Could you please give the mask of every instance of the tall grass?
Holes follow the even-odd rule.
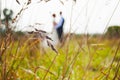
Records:
[[[119,70],[120,52],[119,48],[120,44],[120,40],[118,39],[112,40],[104,39],[99,43],[97,43],[97,42],[99,38],[95,38],[93,37],[88,39],[86,45],[82,40],[84,39],[74,36],[71,37],[69,42],[65,42],[64,46],[60,47],[57,47],[58,53],[57,55],[52,49],[48,48],[43,50],[43,48],[39,46],[40,41],[36,43],[36,40],[31,40],[31,37],[24,37],[17,40],[14,40],[12,36],[10,34],[4,38],[3,37],[0,41],[0,53],[1,65],[0,70],[1,74],[0,79],[3,80],[13,80],[17,79],[32,80],[49,80],[47,79],[54,80],[82,80],[80,79],[87,80],[91,80],[96,79],[94,80],[109,79],[107,80],[117,79],[119,80]]]
[[[36,36],[40,38],[34,39],[34,35],[38,34],[40,35],[46,33],[46,32],[39,30],[36,29],[36,32],[32,32],[33,34],[15,37],[12,31],[7,31],[4,37],[0,37],[0,80],[119,80],[120,78],[120,69],[119,71],[120,65],[120,39],[113,39],[109,40],[108,38],[101,38],[103,39],[99,41],[100,37],[94,37],[90,35],[83,35],[79,36],[74,34],[72,35],[69,33],[67,37],[63,38],[65,39],[63,43],[64,44],[60,44],[57,46],[53,46],[49,41],[52,39],[45,35],[43,36]],[[31,0],[28,0],[27,4],[23,7],[13,20],[13,24],[14,23],[18,21],[21,14],[31,2]],[[44,48],[39,45],[43,42],[41,42],[43,38],[48,39],[48,43],[49,48]],[[16,0],[19,5],[21,3],[17,0]]]

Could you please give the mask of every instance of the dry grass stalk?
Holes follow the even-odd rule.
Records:
[[[120,79],[119,70],[120,70],[120,60],[118,62],[116,68],[115,74],[113,80],[116,80],[118,78],[118,80]],[[120,59],[120,58],[119,58]]]
[[[28,32],[29,34],[34,34],[37,35],[37,37],[35,37],[39,39],[40,38],[41,40],[45,40],[46,39],[47,40],[47,45],[56,53],[58,54],[58,51],[55,48],[54,45],[50,41],[53,41],[49,36],[47,36],[47,32],[42,30],[38,30],[38,29],[34,28],[35,29],[35,31]],[[51,40],[49,41],[49,40]]]
[[[18,21],[19,17],[25,9],[27,9],[27,7],[25,8],[23,8],[19,11],[15,17],[15,18],[12,19],[12,23],[14,23]]]
[[[28,6],[31,2],[31,0],[28,0],[27,4]]]
[[[19,0],[16,0],[16,1],[20,6],[20,4]]]
[[[56,76],[56,74],[50,71],[46,68],[43,66],[40,66],[36,67],[34,72],[36,73],[38,69],[45,70],[43,71],[48,72],[53,75]]]
[[[43,80],[46,80],[46,77],[48,73],[50,70],[50,69],[55,61],[58,55],[56,54],[53,60],[52,61],[50,66],[49,66],[47,71],[43,78]]]
[[[118,46],[115,52],[112,62],[110,66],[107,74],[106,79],[109,77],[110,73],[111,70],[114,62],[119,50],[120,46],[120,39],[118,45]],[[118,61],[118,63],[119,63],[119,62]]]

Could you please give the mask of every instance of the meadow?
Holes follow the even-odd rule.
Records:
[[[21,33],[14,33],[14,29],[18,26],[16,25],[11,27],[9,23],[9,21],[16,24],[20,20],[21,16],[25,10],[29,7],[29,4],[31,4],[31,0],[28,0],[23,6],[23,7],[13,19],[12,16],[13,13],[11,9],[10,12],[11,12],[8,16],[8,9],[6,9],[2,12],[6,13],[4,15],[4,19],[0,20],[5,27],[6,29],[4,35],[0,33],[0,80],[120,80],[120,32],[120,28],[118,27],[108,29],[108,35],[113,36],[111,37],[107,37],[104,33],[100,35],[96,35],[81,34],[83,35],[70,34],[70,31],[64,38],[64,39],[63,43],[59,43],[58,45],[53,45],[48,41],[52,39],[51,38],[47,36],[41,34],[46,32],[42,31],[36,29],[36,31],[41,31],[39,32],[34,34],[34,32],[30,32],[30,33],[25,35]],[[47,42],[48,46],[46,47],[41,46],[42,42],[43,40],[44,42],[44,38],[48,40]],[[108,26],[108,25],[111,20],[114,13],[117,8],[116,8],[113,13],[108,22],[105,30],[105,32]],[[73,5],[72,6],[70,23],[72,20],[72,13]],[[20,5],[22,4],[17,0],[15,1]],[[48,2],[51,0],[40,0],[43,1]],[[70,24],[70,28],[72,28],[71,22]],[[72,0],[75,2],[76,4],[76,0]],[[2,27],[1,24],[0,22],[0,27]],[[63,1],[61,3],[64,5]],[[42,37],[37,37],[40,36]]]
[[[18,36],[20,37],[14,39],[13,34],[8,33],[7,36],[0,38],[0,80],[120,80],[120,39],[118,38],[106,38],[102,36],[97,37],[90,35],[74,35],[74,34],[64,39],[64,43],[63,44],[59,44],[56,46],[54,46],[57,52],[50,47],[44,48],[40,46],[42,40],[38,39],[32,40],[31,38],[34,36]]]

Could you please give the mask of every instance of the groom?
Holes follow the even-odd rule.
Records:
[[[56,26],[56,28],[58,36],[60,42],[62,42],[63,35],[63,31],[64,19],[62,15],[62,12],[60,10],[60,20]]]

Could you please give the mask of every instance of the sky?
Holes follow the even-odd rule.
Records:
[[[53,27],[52,25],[53,17],[52,19],[52,15],[54,12],[57,16],[56,21],[57,23],[59,20],[59,12],[62,11],[63,13],[63,17],[65,18],[64,31],[66,33],[70,31],[70,32],[81,33],[104,33],[107,29],[108,26],[116,25],[120,25],[120,4],[119,2],[120,0],[76,0],[76,3],[71,0],[60,0],[65,4],[63,4],[58,0],[52,0],[46,3],[43,1],[40,2],[40,0],[32,0],[32,3],[26,7],[28,7],[28,8],[24,10],[25,11],[21,14],[19,19],[17,23],[14,24],[16,25],[18,30],[23,30],[25,31],[29,30],[33,30],[34,29],[29,26],[32,25],[37,28],[40,29],[44,30],[48,32],[51,32]],[[13,17],[17,16],[16,15],[21,9],[24,5],[27,0],[19,0],[20,4],[20,5],[15,1],[17,0],[1,0],[1,7],[2,11],[6,6],[8,9],[12,9],[14,12],[14,13]],[[39,23],[42,25],[37,25],[37,23]],[[2,17],[3,19],[3,16]]]

